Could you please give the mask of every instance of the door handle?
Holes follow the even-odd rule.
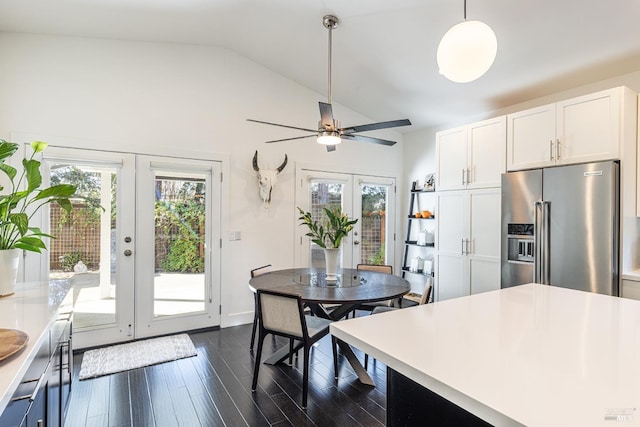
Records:
[[[465,175],[466,171],[466,169],[462,169],[462,185],[465,185],[466,183]]]
[[[466,251],[465,251],[466,253],[464,254],[469,255],[470,253],[470,248],[469,250],[470,243],[470,239],[465,239],[465,247]]]
[[[553,147],[553,140],[550,140],[550,160],[554,160]]]
[[[130,256],[132,255],[132,251],[129,249],[128,249],[124,251],[124,255],[126,256]]]
[[[561,156],[560,155],[560,141],[558,138],[556,141],[556,159],[559,160],[560,160]]]
[[[359,245],[360,242],[356,240],[354,241],[353,242],[354,245]]]
[[[465,239],[461,239],[461,255],[465,255]]]
[[[466,170],[466,184],[470,184],[471,180],[470,177],[470,173],[471,171],[468,167]]]

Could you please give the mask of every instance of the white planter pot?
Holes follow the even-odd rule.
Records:
[[[337,281],[337,274],[338,263],[340,252],[340,248],[324,248],[325,264],[326,274],[326,278],[327,282],[333,282]]]
[[[22,250],[18,249],[10,249],[8,250],[0,250],[0,297],[10,295],[15,292],[16,283],[20,257]]]
[[[16,291],[16,280],[18,277],[18,267],[20,264],[20,257],[21,249],[8,249],[0,251],[0,297],[10,295]]]

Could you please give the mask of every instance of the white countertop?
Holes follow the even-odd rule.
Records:
[[[60,304],[68,292],[70,285],[63,283],[55,284],[31,282],[33,283],[17,283],[15,294],[0,299],[0,328],[17,329],[27,333],[29,341],[25,349],[0,362],[0,413],[2,413],[34,358],[37,350],[49,337],[49,330],[55,321]]]
[[[626,426],[640,425],[640,301],[536,284],[528,284],[491,292],[332,323],[331,333],[383,362],[391,368],[495,425],[560,426],[610,426],[620,424],[615,421],[605,421],[605,414],[628,414],[633,421],[621,423]]]

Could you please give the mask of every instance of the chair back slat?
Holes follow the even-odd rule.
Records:
[[[357,270],[371,271],[384,273],[389,274],[393,274],[393,269],[391,265],[385,265],[365,264],[358,264],[357,266]]]
[[[273,270],[271,263],[251,270],[251,278],[257,277],[258,276],[269,272]]]
[[[304,337],[304,316],[301,301],[299,297],[291,295],[278,294],[269,292],[259,291],[259,304],[260,320],[263,326],[267,330],[282,333],[300,338]]]

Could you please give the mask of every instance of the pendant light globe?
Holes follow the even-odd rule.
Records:
[[[487,72],[494,62],[497,52],[497,38],[492,29],[486,24],[480,21],[464,21],[450,28],[440,41],[437,52],[437,61],[440,72],[449,80],[460,83],[467,83],[477,79]]]

